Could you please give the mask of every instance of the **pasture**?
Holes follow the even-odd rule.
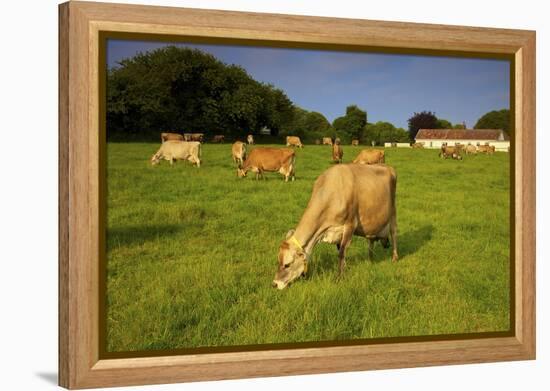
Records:
[[[309,199],[313,182],[331,163],[331,147],[306,145],[303,150],[297,150],[295,182],[284,183],[279,174],[267,173],[265,181],[256,181],[252,173],[240,180],[231,161],[231,144],[204,144],[202,154],[203,164],[200,170],[186,162],[179,162],[172,167],[166,161],[154,168],[148,160],[159,147],[158,143],[108,143],[107,151],[107,350],[111,352],[257,344],[464,333],[509,330],[509,254],[510,250],[508,154],[465,156],[464,161],[439,159],[437,150],[386,149],[386,162],[397,170],[398,263],[390,263],[391,252],[377,243],[373,262],[367,259],[368,241],[355,236],[347,252],[347,267],[343,279],[337,280],[337,252],[334,245],[318,244],[310,258],[308,275],[281,292],[270,287],[276,268],[278,247],[288,230],[296,226]],[[344,147],[344,162],[350,162],[363,147]]]

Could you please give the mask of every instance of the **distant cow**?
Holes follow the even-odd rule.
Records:
[[[495,151],[495,146],[485,145],[482,145],[478,146],[478,151],[479,153],[490,154],[490,155],[494,153]]]
[[[288,182],[289,178],[293,180],[295,179],[295,175],[294,171],[295,167],[295,153],[292,149],[284,148],[267,148],[261,147],[253,149],[237,172],[239,177],[245,177],[248,171],[252,171],[256,173],[256,179],[264,178],[263,176],[263,172],[278,172],[284,176],[285,182]]]
[[[397,242],[396,193],[397,177],[394,169],[386,165],[368,166],[353,164],[343,164],[331,167],[318,177],[314,184],[310,200],[296,228],[289,231],[279,248],[277,271],[272,285],[278,289],[284,289],[293,281],[307,273],[307,265],[316,244],[320,242],[335,244],[338,250],[339,272],[341,276],[344,271],[346,251],[351,241],[353,235],[364,237],[369,240],[369,258],[372,259],[374,242],[379,240],[386,249],[392,246],[392,261],[398,261]]]
[[[450,146],[442,145],[440,149],[439,156],[439,157],[444,158],[448,158],[450,157],[456,159],[461,160],[460,151],[461,153],[461,148],[457,146]],[[460,159],[458,159],[458,156],[460,156]]]
[[[336,139],[335,137],[334,143],[340,145],[341,143],[341,139],[337,137]]]
[[[223,135],[215,135],[213,138],[212,142],[217,143],[223,143],[225,139],[225,136]]]
[[[358,146],[359,144],[359,140],[357,139],[353,139],[351,143],[352,146]]]
[[[411,148],[415,148],[420,149],[424,148],[424,142],[416,142],[412,144],[411,143]]]
[[[286,139],[286,146],[295,146],[301,148],[303,148],[303,144],[301,142],[300,138],[296,136],[287,136]]]
[[[246,144],[240,141],[236,141],[232,146],[232,156],[233,160],[238,167],[241,167],[244,162],[246,158]]]
[[[190,134],[190,140],[202,143],[204,139],[204,133],[194,133]]]
[[[468,154],[475,154],[477,153],[477,149],[476,146],[469,144],[465,147],[465,153]]]
[[[183,141],[184,139],[184,137],[180,134],[176,133],[165,132],[161,133],[161,142],[164,142],[170,140]]]
[[[192,141],[191,138],[191,133],[184,133],[183,136],[184,137],[184,141]]]
[[[329,137],[323,137],[322,142],[323,145],[332,145],[333,143],[332,144],[332,139]]]
[[[343,153],[343,149],[341,145],[336,143],[332,145],[332,158],[333,162],[338,163],[342,163]]]
[[[321,140],[319,139],[315,139],[315,145],[321,145]]]
[[[168,140],[163,143],[157,153],[152,156],[150,164],[155,165],[159,164],[162,159],[170,161],[172,166],[175,160],[187,160],[200,167],[201,162],[200,158],[201,154],[201,144],[198,142],[189,142]]]
[[[358,155],[353,162],[359,164],[368,164],[366,165],[385,163],[385,153],[383,150],[373,149],[363,149]]]
[[[252,134],[249,134],[247,137],[247,143],[250,144],[254,144],[254,138]]]

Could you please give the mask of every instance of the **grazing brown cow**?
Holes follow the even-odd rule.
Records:
[[[333,143],[332,144],[332,139],[329,137],[323,137],[322,142],[323,145],[332,145]]]
[[[475,154],[477,153],[477,149],[476,146],[469,144],[465,147],[465,153],[468,154]]]
[[[194,141],[202,143],[204,139],[204,133],[193,133],[189,136],[191,136],[191,141]]]
[[[335,243],[338,249],[339,273],[343,273],[345,265],[345,253],[353,235],[364,237],[369,240],[369,258],[372,259],[374,242],[379,239],[386,249],[392,244],[392,261],[398,261],[397,244],[396,193],[397,177],[394,168],[384,165],[373,166],[352,164],[343,164],[328,168],[315,182],[310,200],[295,230],[290,230],[280,246],[278,256],[278,268],[272,285],[281,290],[294,280],[307,272],[307,263],[315,245],[320,242]]]
[[[455,160],[463,160],[463,158],[462,153],[464,149],[463,146],[445,146],[443,145],[440,150],[439,156],[446,159],[450,157],[451,158]]]
[[[303,148],[303,144],[301,142],[300,138],[296,136],[287,136],[286,139],[286,146],[295,146],[301,148]]]
[[[212,142],[217,143],[223,143],[225,139],[225,136],[223,135],[215,135],[213,138]]]
[[[351,143],[352,146],[358,146],[359,144],[359,140],[357,139],[353,139]]]
[[[285,183],[290,179],[295,180],[295,153],[292,149],[282,148],[272,148],[262,147],[253,149],[242,165],[237,171],[239,177],[245,177],[248,171],[252,171],[256,173],[256,179],[265,178],[262,172],[278,172],[284,176]]]
[[[189,142],[168,140],[163,143],[157,153],[152,156],[150,164],[155,165],[159,164],[162,159],[170,161],[172,166],[175,160],[187,160],[200,167],[201,162],[200,158],[201,152],[201,144],[198,142]]]
[[[236,141],[232,146],[232,156],[234,163],[236,163],[238,167],[241,167],[243,163],[246,158],[246,144],[240,141]]]
[[[162,143],[169,140],[183,141],[184,139],[184,137],[180,134],[176,133],[165,132],[161,133],[161,141]]]
[[[247,143],[250,144],[254,144],[254,138],[252,134],[249,134],[247,137]]]
[[[339,144],[335,143],[332,147],[332,158],[333,162],[338,163],[342,163],[343,154],[343,150],[342,146],[338,143]]]
[[[482,145],[478,146],[478,152],[491,155],[492,154],[495,152],[495,146],[485,145]]]
[[[385,163],[385,153],[383,150],[373,149],[363,149],[353,161],[353,163],[364,164],[374,164]]]
[[[416,142],[412,144],[411,143],[411,148],[421,149],[424,148],[424,142]]]
[[[442,158],[448,158],[453,156],[453,154],[459,154],[459,148],[455,146],[450,146],[442,145],[438,156]]]

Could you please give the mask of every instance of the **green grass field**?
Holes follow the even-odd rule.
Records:
[[[318,244],[309,263],[308,276],[281,292],[270,287],[276,268],[278,247],[288,230],[295,227],[310,197],[313,182],[330,164],[330,147],[309,145],[297,152],[295,182],[284,183],[279,174],[266,174],[268,180],[238,179],[231,159],[230,144],[203,146],[203,166],[199,169],[183,161],[170,168],[167,161],[153,168],[148,160],[158,148],[159,144],[109,143],[107,149],[108,226],[107,233],[107,348],[109,352],[256,344],[463,333],[509,330],[509,253],[509,154],[466,156],[464,161],[438,159],[436,150],[386,149],[386,163],[394,167],[398,173],[397,204],[399,263],[390,263],[390,251],[376,244],[374,261],[367,260],[367,240],[355,236],[347,252],[347,268],[343,279],[337,280],[337,252],[334,245]],[[344,162],[350,162],[362,147],[344,146]]]

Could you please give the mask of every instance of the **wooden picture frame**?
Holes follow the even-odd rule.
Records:
[[[97,3],[71,2],[59,5],[59,385],[69,388],[82,388],[304,374],[531,359],[535,359],[535,32],[531,31],[282,15]],[[515,202],[512,208],[515,218],[511,246],[515,254],[513,295],[515,328],[509,337],[424,341],[219,353],[211,353],[169,356],[102,359],[100,353],[99,308],[98,299],[101,286],[99,259],[102,239],[99,234],[102,222],[99,210],[102,204],[101,153],[102,136],[99,113],[99,36],[103,31],[236,40],[315,47],[336,46],[354,48],[384,48],[410,53],[438,52],[504,54],[512,56],[515,63],[512,88],[513,98],[515,176],[512,181]]]

